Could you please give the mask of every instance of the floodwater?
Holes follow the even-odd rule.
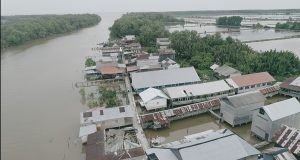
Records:
[[[296,38],[292,39],[288,39],[280,40],[269,41],[259,42],[247,43],[247,45],[251,47],[255,50],[260,51],[266,51],[271,49],[282,50],[286,50],[294,52],[299,58],[300,56],[300,38]]]
[[[145,130],[146,137],[149,139],[159,136],[166,138],[164,143],[166,143],[182,139],[184,138],[184,136],[201,132],[208,130],[215,130],[227,128],[237,134],[245,140],[249,142],[251,144],[255,144],[259,142],[260,142],[257,138],[250,136],[250,132],[251,124],[246,124],[241,126],[233,127],[235,128],[232,127],[228,124],[224,122],[219,123],[219,121],[209,113],[206,113],[196,116],[185,119],[171,122],[170,128],[166,128],[155,131],[156,130],[149,129]]]
[[[86,106],[81,105],[79,91],[71,86],[77,81],[83,81],[83,76],[82,71],[84,67],[84,61],[86,56],[91,54],[91,48],[96,46],[96,44],[103,41],[107,41],[109,34],[108,28],[113,24],[114,20],[121,16],[121,13],[101,13],[102,20],[98,25],[75,32],[52,38],[45,40],[41,40],[5,51],[1,56],[1,155],[1,159],[10,160],[34,160],[38,159],[49,160],[80,160],[84,158],[81,152],[81,143],[78,138],[79,128],[79,116],[80,112],[86,110]]]

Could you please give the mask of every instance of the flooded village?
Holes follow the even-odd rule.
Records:
[[[79,133],[83,146],[83,151],[86,155],[86,160],[109,159],[187,160],[194,159],[281,159],[295,159],[300,157],[300,105],[299,101],[300,95],[300,77],[289,77],[284,81],[277,81],[269,72],[260,72],[247,74],[227,65],[212,64],[209,68],[214,74],[215,81],[203,81],[198,74],[194,67],[182,67],[176,60],[176,52],[171,46],[171,39],[164,37],[156,37],[157,53],[148,53],[142,46],[135,35],[126,35],[120,39],[112,41],[99,43],[92,50],[94,54],[86,57],[86,67],[84,71],[85,81],[74,84],[80,91],[81,99],[90,109],[80,113],[80,129]],[[229,30],[224,33],[231,33]]]
[[[131,10],[127,12],[100,12],[101,22],[87,28],[32,41],[28,43],[1,51],[1,105],[1,158],[12,160],[22,159],[67,160],[114,160],[118,159],[149,160],[221,160],[250,159],[267,160],[271,159],[286,160],[298,160],[300,155],[300,106],[299,102],[300,90],[300,69],[294,66],[300,66],[299,30],[276,29],[277,23],[297,24],[300,20],[300,10],[265,11],[246,14],[225,11],[189,12],[136,13]],[[215,20],[224,16],[242,16],[241,26],[235,27],[217,25]],[[68,28],[72,19],[68,19],[60,25]],[[30,27],[16,27],[30,29],[32,23],[23,23]],[[124,5],[111,5],[117,8]],[[46,25],[51,30],[50,23]],[[16,31],[10,28],[6,31]],[[34,21],[42,20],[37,17]],[[95,6],[109,6],[96,4]]]

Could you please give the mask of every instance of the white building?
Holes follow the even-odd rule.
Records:
[[[226,97],[221,101],[220,113],[221,113],[223,121],[224,120],[230,124],[234,127],[234,126],[250,122],[252,121],[253,111],[264,106],[265,98],[263,94],[261,92],[257,91],[252,91],[254,92],[249,92],[232,96]]]
[[[255,90],[261,89],[274,84],[275,80],[268,72],[259,72],[261,73],[256,73],[244,75],[237,76],[231,77],[231,78],[238,87],[238,93],[242,93]]]
[[[276,131],[277,132],[280,128],[282,123],[283,124],[284,124],[297,129],[300,129],[300,104],[295,97],[290,99],[264,106],[261,108],[254,111],[253,116],[252,122],[251,131],[254,134],[258,137],[265,140],[270,141]]]
[[[163,70],[153,71],[144,72],[132,73],[131,76],[132,82],[132,86],[136,92],[141,92],[145,90],[150,87],[160,89],[165,87],[178,86],[188,84],[193,84],[198,83],[200,82],[200,78],[198,76],[194,67],[188,67],[184,68],[179,68],[167,70]]]
[[[167,102],[168,96],[167,96],[160,90],[153,88],[148,88],[148,89],[140,93],[139,96],[141,97],[142,101],[141,103],[140,101],[141,106],[145,106],[145,107],[149,112],[149,110],[153,110],[157,109],[166,108],[167,106]]]
[[[259,151],[249,144],[244,140],[227,129],[222,129],[215,131],[208,131],[187,136],[186,135],[184,139],[172,142],[151,148],[146,150],[146,154],[149,160],[239,160],[246,160],[250,159],[253,160],[258,159]]]
[[[220,98],[225,97],[229,95],[234,95],[236,87],[232,86],[235,84],[231,85],[229,85],[233,82],[229,79],[225,80],[222,80],[204,83],[185,85],[173,87],[168,87],[163,89],[163,90],[170,98],[170,104],[173,106],[181,105],[200,102],[210,100],[208,99]]]
[[[119,106],[121,107],[103,108],[94,108],[84,112],[81,112],[80,117],[80,122],[81,126],[84,126],[92,124],[100,125],[106,128],[110,128],[121,127],[130,125],[134,124],[132,118],[134,117],[134,113],[131,107],[129,106]]]

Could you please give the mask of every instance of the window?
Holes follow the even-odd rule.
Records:
[[[265,86],[266,84],[267,83],[263,83],[262,86]]]
[[[249,89],[249,86],[246,86],[245,89]]]
[[[244,87],[240,87],[239,90],[243,90]]]
[[[260,108],[259,111],[260,114],[264,115],[265,112],[264,109]]]
[[[251,85],[251,88],[254,88],[255,86],[256,85]]]
[[[268,82],[267,85],[271,85],[271,82]]]

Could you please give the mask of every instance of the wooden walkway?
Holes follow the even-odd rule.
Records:
[[[76,82],[75,85],[76,88],[87,87],[94,86],[98,86],[105,83],[113,83],[123,81],[125,80],[122,78],[119,79],[108,79],[102,80],[90,81],[80,82]]]

